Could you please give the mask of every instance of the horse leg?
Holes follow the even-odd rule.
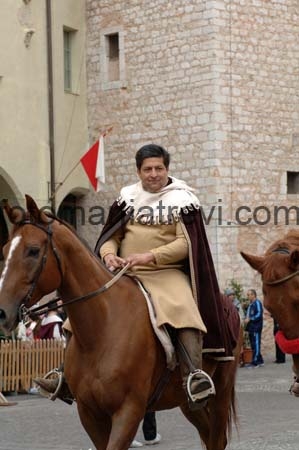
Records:
[[[293,394],[297,397],[299,397],[299,354],[293,354],[292,356],[293,362],[292,369],[294,373],[294,379],[289,389],[289,392]]]
[[[96,448],[96,450],[106,450],[111,428],[111,418],[106,414],[95,414],[92,409],[84,404],[78,400],[77,403],[77,407],[80,419],[83,426]]]
[[[145,407],[140,406],[140,401],[132,400],[127,399],[122,405],[112,416],[112,425],[108,443],[107,450],[127,450],[135,436],[140,422],[143,418],[145,413]]]
[[[184,415],[191,424],[195,426],[199,434],[201,440],[208,450],[209,439],[210,435],[210,428],[209,421],[210,423],[209,413],[207,407],[204,407],[198,410],[191,411],[187,402],[179,406],[181,410]]]

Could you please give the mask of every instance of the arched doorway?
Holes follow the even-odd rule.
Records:
[[[7,242],[8,238],[8,230],[7,225],[5,220],[4,215],[2,208],[0,210],[0,265],[3,260],[3,254],[2,249],[5,243]],[[1,265],[0,267],[0,273],[1,271]]]
[[[18,204],[13,188],[10,186],[14,184],[13,182],[4,170],[0,166],[0,194],[1,192],[0,203],[4,199],[8,199],[10,204],[14,206]],[[9,225],[5,218],[5,214],[1,205],[0,210],[0,275],[3,268],[3,253],[2,249],[4,245],[7,241],[9,236]],[[11,181],[11,183],[7,182],[7,179]]]
[[[72,194],[68,194],[63,200],[60,205],[58,211],[57,216],[71,225],[76,229],[77,229],[77,211],[76,200],[76,196]]]

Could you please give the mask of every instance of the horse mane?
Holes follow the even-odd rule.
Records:
[[[272,253],[276,251],[277,251],[278,253],[279,249],[285,249],[290,251],[294,248],[295,248],[299,247],[299,230],[291,229],[283,238],[276,241],[270,246],[266,252],[265,256],[267,256]]]
[[[91,248],[88,242],[81,236],[78,233],[74,227],[64,220],[49,212],[45,212],[46,216],[51,219],[54,220],[63,225],[76,237],[90,254],[95,257],[95,258],[99,264],[107,270],[108,270],[105,265],[100,258]]]
[[[86,248],[87,250],[97,256],[93,251],[90,246],[88,242],[82,237],[81,237],[73,226],[64,220],[53,214],[49,212],[46,212],[46,216],[51,219],[56,221],[61,224],[67,227],[76,237]]]

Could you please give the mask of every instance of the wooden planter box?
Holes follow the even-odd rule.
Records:
[[[246,364],[250,364],[252,361],[252,356],[253,354],[252,349],[246,348],[244,348],[242,354],[242,365]]]

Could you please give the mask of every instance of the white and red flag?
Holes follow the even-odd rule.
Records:
[[[101,185],[105,183],[105,172],[104,149],[104,138],[105,134],[102,134],[98,140],[92,146],[82,157],[80,161],[95,191],[100,191]]]

